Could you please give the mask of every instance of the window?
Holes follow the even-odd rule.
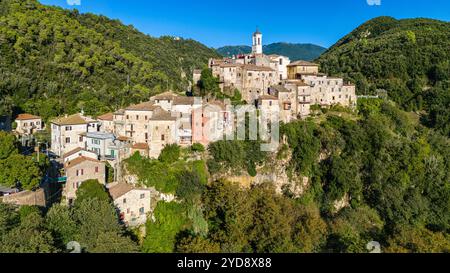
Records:
[[[142,206],[139,210],[139,211],[141,215],[144,214],[145,214],[145,208],[143,207]]]
[[[130,208],[127,209],[127,214],[130,214]]]
[[[81,175],[84,175],[84,169],[81,169]]]
[[[128,120],[129,119],[129,115],[126,115],[126,119]]]
[[[36,125],[40,125],[40,121],[38,121],[37,120]]]
[[[139,116],[137,114],[136,116],[136,120],[139,120]]]
[[[145,133],[145,140],[148,140],[148,133]]]
[[[148,116],[145,116],[145,120],[148,120]]]
[[[144,199],[145,198],[145,194],[144,193],[140,195],[140,199]]]
[[[99,167],[95,167],[95,173],[98,173],[99,171]]]
[[[283,59],[281,57],[279,60],[279,64],[282,65],[283,65]]]
[[[127,199],[125,197],[123,200],[123,204],[126,204],[127,203]]]
[[[79,138],[79,142],[83,142],[83,137],[81,135]]]
[[[65,142],[67,144],[69,144],[71,141],[70,137],[66,137]]]
[[[165,141],[165,135],[161,135],[161,141]]]
[[[79,170],[76,170],[76,176],[79,176]]]

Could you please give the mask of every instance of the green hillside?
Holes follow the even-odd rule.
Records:
[[[274,44],[265,45],[263,48],[265,54],[276,54],[285,56],[289,57],[292,61],[301,60],[311,60],[315,59],[321,55],[327,49],[320,46],[315,45],[311,44],[303,44],[281,43],[272,43]],[[251,52],[252,48],[249,46],[227,46],[216,49],[223,56],[229,56],[241,54],[247,54]]]
[[[225,57],[230,57],[234,55],[247,54],[251,53],[252,49],[252,47],[251,46],[241,45],[239,46],[226,46],[218,48],[217,51],[219,54]]]
[[[209,58],[218,56],[215,51],[193,40],[178,39],[174,37],[153,38],[139,32],[131,26],[125,26],[118,21],[90,14],[81,15],[77,11],[45,6],[34,0],[0,0],[0,81],[0,114],[23,111],[30,112],[47,118],[84,109],[86,113],[94,115],[145,99],[168,88],[185,92],[194,68],[206,65]]]
[[[387,91],[388,96],[406,110],[426,110],[422,120],[430,126],[437,128],[448,135],[450,131],[450,115],[447,109],[450,104],[450,23],[446,22],[428,19],[409,19],[399,20],[389,17],[379,17],[365,23],[349,34],[341,39],[317,60],[320,64],[323,71],[331,74],[344,77],[356,83],[360,94],[376,94],[380,89]]]

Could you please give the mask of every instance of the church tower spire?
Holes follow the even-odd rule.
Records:
[[[256,31],[253,33],[252,46],[252,53],[255,54],[261,54],[263,53],[262,40],[263,35],[262,34],[257,27]]]

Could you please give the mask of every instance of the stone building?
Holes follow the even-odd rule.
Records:
[[[35,191],[24,191],[10,194],[2,196],[0,194],[0,203],[5,203],[14,205],[19,206],[31,206],[46,207],[47,203],[46,199],[46,195],[44,189],[39,189]]]
[[[288,79],[294,80],[295,79],[301,79],[302,75],[315,75],[319,74],[319,65],[314,63],[300,60],[299,61],[293,62],[288,65],[287,64],[287,69]]]
[[[219,79],[219,84],[222,92],[229,94],[237,89],[241,92],[243,100],[250,104],[256,104],[259,96],[267,94],[267,90],[270,86],[281,83],[282,80],[287,79],[288,71],[287,66],[290,62],[288,57],[276,55],[267,55],[263,54],[262,33],[258,30],[252,35],[252,53],[231,57],[233,58],[213,59],[209,60],[209,67],[212,71],[212,74]]]
[[[109,133],[113,133],[114,131],[114,114],[112,113],[107,113],[98,117],[97,118],[97,119],[100,123],[100,131]]]
[[[150,157],[157,158],[166,145],[174,144],[178,144],[177,133],[177,117],[172,115],[172,113],[164,110],[159,110],[149,121],[149,133]]]
[[[126,183],[116,183],[108,186],[109,193],[120,216],[120,219],[126,226],[133,227],[139,226],[145,224],[147,221],[149,214],[152,213],[151,206],[152,190],[149,189],[135,188],[131,185]]]
[[[98,180],[99,184],[106,185],[106,170],[105,163],[98,160],[82,156],[80,156],[64,164],[65,176],[68,179],[63,190],[63,195],[66,199],[68,204],[71,205],[76,198],[76,193],[78,189],[82,183],[88,180]]]

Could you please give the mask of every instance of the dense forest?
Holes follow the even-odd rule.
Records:
[[[378,17],[365,23],[341,39],[317,60],[320,64],[323,72],[343,77],[357,84],[358,94],[386,94],[402,108],[409,111],[425,111],[422,118],[424,123],[431,127],[436,128],[446,135],[450,135],[450,114],[448,108],[450,104],[450,23],[431,19],[409,19],[397,20],[391,17]]]
[[[291,61],[301,60],[305,60],[310,61],[315,59],[325,52],[326,48],[317,45],[311,44],[304,44],[282,43],[271,43],[273,44],[264,45],[263,48],[264,53],[269,55],[272,54],[276,54],[289,57]],[[226,46],[216,49],[222,56],[232,57],[230,56],[241,54],[250,54],[252,49],[251,46]]]
[[[208,58],[218,56],[216,52],[195,41],[172,37],[153,38],[139,32],[131,26],[125,26],[118,21],[90,14],[80,14],[75,10],[69,10],[41,5],[35,0],[0,0],[0,114],[9,114],[24,111],[39,115],[46,119],[65,113],[72,113],[83,109],[87,114],[96,115],[133,103],[148,99],[149,96],[168,89],[185,92],[188,88],[193,69],[206,66]]]

